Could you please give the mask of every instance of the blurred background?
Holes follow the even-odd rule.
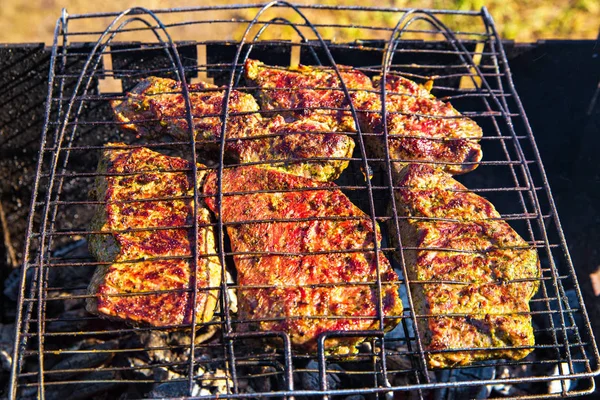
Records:
[[[354,0],[343,2],[339,1],[305,0],[297,3],[318,4],[334,4],[432,8],[470,10],[478,10],[485,5],[493,16],[502,37],[520,42],[529,42],[541,39],[593,39],[597,37],[600,24],[600,1],[596,0],[423,0],[419,1],[399,0],[360,1]],[[59,16],[63,7],[71,14],[111,11],[120,11],[130,7],[141,5],[151,9],[173,7],[197,6],[202,5],[202,1],[181,0],[177,1],[155,0],[106,0],[97,2],[86,0],[4,0],[0,8],[0,43],[39,42],[51,43],[56,20]],[[358,24],[364,23],[370,25],[389,26],[393,27],[397,20],[381,15],[382,21],[351,21]],[[225,15],[219,12],[219,17],[248,19],[252,11],[231,10]],[[216,28],[212,33],[215,39],[225,39],[233,37],[236,32],[225,32]],[[227,0],[213,2],[218,4],[253,3],[258,1]],[[340,39],[352,39],[352,33],[345,32]],[[319,22],[334,23],[333,12],[330,20]],[[89,26],[90,29],[103,28],[99,26]],[[209,39],[205,31],[202,37]],[[188,34],[193,36],[193,27]],[[468,30],[468,26],[458,28]],[[205,15],[206,19],[210,19],[210,15]],[[355,32],[357,38],[360,32]]]

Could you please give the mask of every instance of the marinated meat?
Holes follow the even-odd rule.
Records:
[[[285,69],[285,68],[268,66],[259,61],[248,59],[245,65],[245,75],[249,84],[258,87],[258,97],[263,110],[274,110],[285,116],[292,116],[296,118],[311,118],[326,124],[333,130],[352,132],[356,132],[356,124],[349,107],[350,103],[342,88],[340,79],[332,68],[313,67],[300,65],[296,68]],[[374,91],[371,80],[363,73],[350,67],[338,66],[342,78],[349,91],[352,103],[357,107],[370,97],[378,95],[369,91]]]
[[[122,127],[136,132],[138,136],[155,137],[162,135],[167,135],[182,141],[190,141],[186,111],[186,105],[181,83],[172,79],[155,77],[148,77],[133,88],[126,96],[126,100],[116,100],[111,103],[117,120],[122,123]],[[223,112],[224,90],[208,83],[202,82],[188,85],[189,95],[194,126],[194,133],[199,146],[218,149],[222,126],[221,116]],[[250,95],[232,89],[229,101],[229,115],[227,130],[231,137],[243,137],[252,136],[262,119],[258,113],[259,108],[255,99]]]
[[[389,155],[392,160],[401,160],[393,163],[394,172],[398,173],[404,166],[413,161],[431,161],[432,165],[451,174],[461,174],[474,170],[482,158],[481,147],[478,142],[482,135],[482,130],[474,121],[461,115],[451,104],[436,99],[425,87],[405,78],[389,74],[386,78],[386,102]],[[364,112],[360,113],[361,130],[384,135],[381,96],[368,98],[360,107]],[[384,158],[386,154],[383,136],[366,136],[366,144],[374,156]],[[375,88],[380,89],[381,80],[378,76],[374,81]]]
[[[92,313],[155,326],[165,326],[191,323],[195,309],[197,322],[206,322],[212,319],[218,299],[218,290],[214,289],[221,283],[221,266],[216,256],[214,235],[209,210],[198,203],[197,209],[198,231],[198,253],[196,275],[193,270],[192,249],[194,241],[193,229],[186,227],[193,224],[193,183],[190,163],[180,158],[165,156],[145,148],[127,148],[122,144],[108,144],[102,154],[99,164],[94,196],[100,203],[92,223],[92,230],[104,233],[90,234],[90,251],[99,261],[108,263],[97,268],[88,289],[87,309]],[[198,289],[195,307],[193,303],[194,279]],[[206,173],[199,164],[198,177],[200,182]]]
[[[286,172],[323,181],[335,180],[347,166],[354,148],[354,141],[348,136],[335,133],[325,124],[316,120],[305,119],[288,122],[281,116],[265,120],[257,113],[258,105],[251,95],[232,89],[230,98],[225,151],[228,159],[240,164],[264,162],[265,166],[282,170]],[[150,77],[139,84],[129,93],[125,101],[116,101],[112,103],[117,119],[123,123],[123,127],[137,132],[139,136],[169,135],[180,141],[190,140],[187,129],[186,108],[180,82],[164,78]],[[218,149],[222,126],[221,116],[223,112],[224,89],[207,83],[189,84],[189,94],[197,143],[199,147],[214,154]]]
[[[260,163],[261,166],[320,181],[325,182],[337,179],[348,166],[354,147],[354,141],[348,136],[331,132],[327,125],[317,121],[309,119],[296,120],[288,123],[282,116],[277,116],[264,122],[265,133],[269,135],[260,139],[240,140],[230,145],[230,150],[236,154],[240,164],[247,163]]]
[[[449,175],[428,165],[413,164],[407,167],[398,182],[395,197],[398,213],[404,217],[399,220],[402,246],[418,250],[403,249],[403,255],[411,284],[411,291],[416,313],[422,316],[418,321],[419,332],[428,354],[428,361],[431,367],[449,367],[469,364],[475,361],[498,358],[521,359],[531,352],[534,341],[529,302],[536,292],[540,275],[539,260],[536,251],[503,220],[490,202],[471,192]],[[394,223],[390,223],[391,231],[395,232]]]
[[[341,87],[340,80],[334,70],[329,68],[302,66],[288,69],[267,66],[257,60],[247,60],[245,73],[250,85],[256,86],[262,109],[317,119],[327,124],[333,129],[352,132],[356,129],[354,120],[349,110],[350,101],[356,109],[361,130],[372,135],[364,135],[370,158],[385,158],[384,129],[380,88],[381,77],[374,78],[374,85],[364,73],[350,67],[340,66],[340,72],[350,94],[350,100],[346,97]],[[399,160],[392,164],[397,173],[411,161],[431,161],[433,165],[452,174],[464,173],[475,169],[483,155],[478,142],[482,135],[481,128],[472,120],[463,116],[449,104],[436,99],[424,86],[396,75],[386,75],[386,101],[389,154],[391,160]]]
[[[240,330],[280,331],[288,333],[294,349],[304,352],[316,352],[318,334],[330,331],[371,330],[378,329],[377,263],[374,249],[374,240],[380,241],[379,229],[373,227],[371,219],[353,204],[333,183],[322,184],[315,181],[272,170],[254,167],[240,167],[223,171],[222,186],[223,200],[219,208],[214,197],[207,197],[207,205],[215,213],[221,212],[222,221],[226,223],[237,271]],[[393,328],[398,322],[402,312],[402,306],[398,291],[398,277],[381,251],[378,255],[382,287],[381,298],[386,330]],[[326,350],[332,353],[343,354],[355,352],[355,346],[366,339],[360,337],[344,338],[334,337],[325,342]],[[217,192],[217,174],[210,173],[203,188],[206,196]],[[267,219],[271,222],[253,222]]]

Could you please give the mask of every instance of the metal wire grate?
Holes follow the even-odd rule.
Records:
[[[13,398],[56,398],[74,393],[82,399],[101,393],[120,394],[121,398],[193,396],[236,398],[317,396],[343,398],[353,395],[376,398],[403,393],[408,398],[452,398],[456,396],[500,396],[499,385],[513,385],[513,397],[564,397],[593,392],[599,357],[545,173],[525,114],[513,84],[503,49],[488,11],[472,12],[354,7],[298,6],[277,2],[264,6],[224,6],[150,11],[139,8],[116,14],[64,15],[57,22],[52,53],[45,121],[29,221],[19,297],[17,327],[10,393]],[[348,168],[336,183],[349,198],[383,228],[381,250],[399,273],[404,307],[397,329],[383,333],[383,314],[379,308],[380,330],[330,333],[322,337],[317,354],[303,354],[292,349],[288,336],[277,332],[238,333],[239,320],[225,293],[238,286],[224,279],[219,289],[222,306],[211,322],[194,329],[136,327],[87,314],[83,307],[90,275],[100,263],[87,254],[85,238],[98,233],[89,229],[96,202],[87,196],[98,174],[95,167],[104,144],[119,141],[194,160],[200,159],[193,141],[150,141],[120,131],[108,102],[120,98],[142,78],[154,75],[180,80],[186,100],[188,127],[193,118],[186,84],[199,79],[226,86],[226,97],[233,89],[252,90],[240,79],[244,62],[249,57],[274,65],[322,65],[340,73],[338,65],[352,65],[371,77],[390,70],[419,82],[434,78],[433,92],[483,127],[482,145],[484,157],[476,170],[458,178],[471,190],[491,200],[511,226],[538,252],[542,263],[541,289],[530,305],[536,340],[533,353],[521,361],[496,360],[438,370],[429,369],[425,360],[426,351],[415,331],[420,316],[411,308],[410,283],[404,277],[403,266],[393,261],[392,253],[411,249],[394,247],[385,226],[390,217],[386,210],[395,188],[391,183],[390,160],[370,157],[363,142],[367,132],[349,133],[358,145]],[[369,337],[359,354],[352,358],[327,354],[322,343],[334,336]],[[220,262],[231,270],[233,252],[227,249],[224,220],[217,216],[215,225]],[[196,36],[206,28],[231,33],[237,40],[203,41]],[[219,140],[220,152],[211,166],[221,175],[225,166],[225,140]],[[360,36],[360,40],[336,42],[335,34]],[[344,13],[357,22],[326,22]],[[232,10],[255,18],[226,18],[224,13]],[[205,198],[197,188],[192,197],[197,205]],[[261,339],[272,337],[275,344],[265,348]],[[87,28],[95,23],[107,28],[97,32]],[[474,27],[465,32],[451,28],[456,25]],[[398,21],[394,28],[376,22]],[[372,179],[365,179],[364,171],[374,170]],[[198,168],[188,171],[197,182]],[[236,115],[225,110],[223,121]],[[558,382],[558,389],[549,390],[550,382]],[[189,289],[197,297],[199,288]],[[380,279],[370,284],[381,287]]]

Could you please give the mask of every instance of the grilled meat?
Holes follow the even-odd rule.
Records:
[[[214,213],[220,212],[227,229],[233,251],[239,253],[234,258],[238,274],[238,298],[239,306],[240,330],[282,331],[288,333],[295,349],[306,352],[316,352],[318,335],[328,331],[371,330],[379,328],[377,309],[377,267],[375,254],[372,250],[375,240],[380,241],[379,229],[373,227],[371,219],[349,201],[345,195],[332,184],[321,184],[315,181],[272,170],[254,167],[241,167],[223,170],[222,188],[223,198],[220,210],[214,197],[207,197],[207,204]],[[382,289],[381,295],[386,329],[392,329],[403,311],[398,292],[398,278],[383,253],[379,253],[379,266]],[[365,338],[331,338],[324,344],[329,352],[340,354],[355,352],[355,346]],[[217,175],[212,172],[207,178],[204,189],[206,195],[216,194]],[[235,192],[251,192],[247,194],[227,194]],[[251,222],[258,220],[269,220],[272,222]],[[314,254],[329,251],[333,253]]]
[[[374,78],[374,86],[368,77],[361,72],[349,67],[340,67],[340,73],[350,93],[349,102],[341,88],[340,81],[333,69],[303,66],[293,69],[270,67],[256,60],[247,60],[245,73],[250,85],[258,86],[260,103],[263,109],[280,111],[320,120],[338,130],[355,131],[355,124],[349,109],[350,101],[356,109],[362,131],[378,135],[365,135],[367,145],[372,157],[385,158],[385,148],[381,96],[377,91],[380,87],[381,78]],[[465,173],[475,169],[482,156],[481,148],[478,142],[482,135],[481,128],[471,119],[464,117],[449,104],[436,99],[425,87],[407,79],[393,75],[386,75],[386,101],[389,154],[391,159],[400,161],[392,163],[396,172],[412,161],[427,161],[451,174]]]
[[[407,218],[400,219],[400,232],[403,246],[419,249],[402,251],[407,266],[416,313],[427,317],[419,318],[418,328],[428,355],[428,361],[431,367],[450,367],[493,358],[521,359],[531,353],[534,340],[528,303],[537,291],[540,272],[538,254],[503,220],[490,202],[471,192],[449,175],[428,165],[413,164],[407,167],[397,184],[395,199],[399,213]],[[437,352],[445,350],[457,350],[449,352]]]
[[[337,179],[348,165],[354,149],[354,141],[348,136],[331,132],[327,125],[311,119],[305,119],[288,122],[280,115],[264,122],[264,130],[267,136],[259,139],[245,140],[239,140],[229,146],[230,151],[236,153],[239,163],[262,162],[261,166],[286,172],[292,174],[325,182]]]
[[[198,323],[212,320],[218,297],[218,291],[206,288],[219,286],[221,278],[221,267],[215,252],[214,235],[208,210],[199,204],[197,208],[198,232],[198,253],[196,277],[193,270],[192,249],[194,241],[193,230],[184,226],[193,224],[193,200],[181,197],[193,195],[193,177],[189,171],[191,163],[179,158],[165,156],[145,148],[126,149],[124,144],[109,144],[103,151],[99,164],[94,197],[100,202],[92,224],[92,230],[105,232],[101,234],[91,234],[89,240],[91,253],[100,261],[108,263],[97,268],[88,289],[92,297],[87,300],[87,310],[93,313],[156,326],[164,326],[191,323],[195,309]],[[198,289],[195,307],[193,303],[193,291],[194,279]],[[198,179],[207,173],[198,170]]]
[[[263,110],[274,110],[286,116],[290,115],[297,118],[309,118],[317,120],[330,126],[330,129],[349,132],[356,132],[355,121],[349,109],[349,102],[342,88],[340,80],[333,69],[303,66],[288,69],[268,66],[256,60],[248,59],[245,65],[245,75],[248,82],[259,89],[258,94],[260,103]],[[345,84],[349,91],[352,103],[356,107],[364,102],[366,98],[377,95],[368,91],[374,89],[371,80],[361,72],[350,67],[339,66],[340,73]]]
[[[180,82],[168,78],[148,77],[133,88],[126,96],[126,100],[116,100],[111,103],[117,120],[123,123],[122,127],[136,132],[138,136],[155,137],[162,135],[168,135],[178,140],[187,141],[191,139],[188,130],[185,98],[182,92],[182,86]],[[221,134],[222,124],[221,116],[223,112],[224,90],[208,83],[202,82],[188,85],[189,95],[196,139],[200,146],[207,146],[217,150]],[[229,101],[229,113],[227,131],[233,137],[244,137],[251,136],[262,119],[258,113],[259,108],[255,99],[250,95],[232,89]]]
[[[425,87],[405,78],[394,75],[386,75],[386,103],[389,155],[391,159],[402,161],[393,163],[394,172],[398,173],[402,168],[412,161],[432,161],[434,166],[452,174],[461,174],[474,170],[482,157],[481,147],[478,142],[482,135],[482,129],[472,120],[463,116],[449,104],[436,99]],[[384,135],[381,97],[368,97],[361,107],[360,121],[362,130]],[[373,155],[382,158],[386,156],[383,136],[367,136],[366,143]],[[374,81],[375,88],[380,89],[381,80],[378,76]]]
[[[226,157],[238,163],[255,163],[264,161],[265,165],[290,173],[323,181],[336,180],[349,163],[343,159],[351,157],[355,142],[350,137],[332,132],[328,126],[316,120],[303,119],[298,121],[287,122],[280,116],[265,120],[257,113],[258,105],[251,95],[231,90],[227,128]],[[126,100],[113,102],[114,113],[124,128],[136,131],[141,136],[169,135],[178,140],[190,140],[187,129],[186,108],[180,83],[166,78],[151,77],[139,84],[128,94]],[[208,83],[189,84],[189,92],[197,144],[201,148],[214,152],[218,150],[222,126],[221,116],[223,112],[224,90]]]

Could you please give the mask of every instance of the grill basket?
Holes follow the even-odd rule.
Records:
[[[281,1],[263,6],[223,6],[149,11],[138,7],[121,13],[69,15],[65,12],[57,22],[50,66],[46,112],[29,220],[19,292],[16,335],[9,396],[16,398],[89,398],[104,392],[122,398],[199,396],[209,398],[302,398],[308,396],[340,398],[443,398],[503,396],[530,398],[568,397],[593,392],[599,356],[547,180],[527,118],[514,87],[504,51],[493,22],[485,8],[479,12],[324,6],[295,6]],[[397,328],[390,332],[332,332],[322,338],[345,335],[369,338],[358,355],[352,358],[325,354],[321,341],[317,355],[294,352],[285,334],[274,332],[238,333],[235,328],[239,321],[226,298],[234,282],[223,282],[219,288],[222,307],[211,322],[196,329],[169,329],[130,325],[93,316],[84,311],[87,284],[94,268],[100,264],[85,250],[95,203],[88,195],[97,175],[96,166],[104,143],[122,142],[192,159],[197,157],[191,131],[189,141],[143,141],[119,130],[108,101],[120,98],[141,79],[152,75],[193,82],[197,79],[246,90],[241,71],[248,57],[273,65],[305,64],[332,67],[349,64],[372,76],[389,69],[421,83],[434,79],[433,93],[478,123],[483,129],[483,160],[475,171],[457,178],[471,190],[491,200],[505,219],[539,253],[542,270],[539,292],[530,303],[536,341],[532,354],[521,361],[495,360],[433,371],[426,365],[426,351],[416,331],[416,319],[427,317],[413,312],[410,288],[402,265],[393,260],[392,252],[407,250],[393,247],[385,226],[390,217],[385,210],[395,189],[388,180],[389,159],[367,158],[361,131],[354,135],[356,149],[347,170],[336,183],[351,200],[383,228],[382,250],[399,274],[404,310]],[[233,268],[222,219],[218,216],[214,225],[222,264]],[[200,40],[206,30],[236,39],[216,41]],[[211,165],[222,174],[223,146],[221,142],[220,163]],[[272,347],[264,347],[261,338],[276,338]],[[373,169],[373,178],[367,181],[363,172]],[[200,193],[194,193],[195,202],[202,201]]]

